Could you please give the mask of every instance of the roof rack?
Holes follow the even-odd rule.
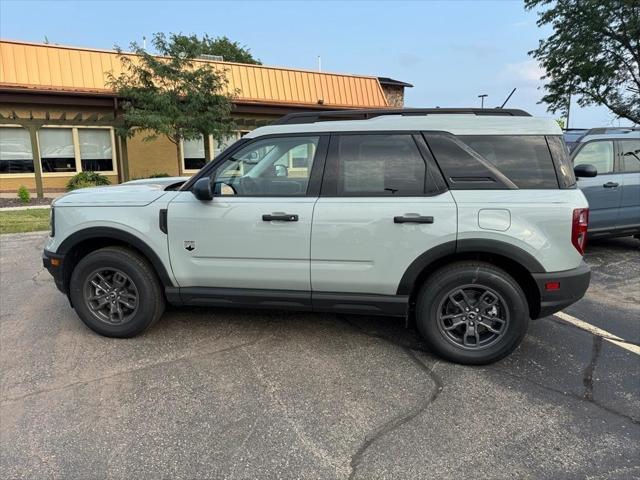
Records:
[[[481,108],[418,108],[396,109],[388,108],[386,109],[375,109],[324,111],[318,112],[316,111],[293,113],[286,115],[272,123],[272,125],[297,124],[312,123],[323,121],[350,120],[366,120],[380,116],[392,115],[409,116],[414,116],[440,114],[471,114],[479,116],[531,116],[528,112],[519,109]]]
[[[629,133],[637,131],[640,131],[640,127],[597,127],[586,130],[585,136],[589,135],[604,134],[612,134]]]

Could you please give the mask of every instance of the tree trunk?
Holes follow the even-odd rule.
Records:
[[[179,140],[174,141],[174,142],[176,146],[176,151],[178,166],[178,176],[182,176],[183,175],[182,162],[182,153],[181,144],[180,140]]]

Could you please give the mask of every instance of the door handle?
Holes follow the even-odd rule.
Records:
[[[394,216],[394,223],[402,224],[403,223],[414,223],[431,224],[435,222],[433,216],[419,216],[406,215],[402,216]]]
[[[602,185],[604,186],[602,187],[607,188],[614,188],[619,186],[619,183],[615,182],[608,182]]]
[[[280,221],[297,222],[299,218],[297,214],[276,213],[278,214],[262,214],[262,221]]]

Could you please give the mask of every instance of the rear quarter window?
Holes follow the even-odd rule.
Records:
[[[576,188],[577,185],[575,176],[569,153],[569,149],[561,136],[547,136],[546,138],[554,163],[558,180],[561,188]]]
[[[462,141],[494,166],[520,189],[558,189],[559,185],[553,160],[545,136],[539,135],[467,135],[457,137]]]

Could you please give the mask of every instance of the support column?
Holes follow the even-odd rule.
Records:
[[[207,135],[203,137],[204,144],[205,162],[205,163],[209,163],[213,158],[212,157],[213,153],[212,151],[211,136]]]
[[[44,196],[43,186],[42,169],[41,164],[39,147],[37,139],[38,126],[29,126],[28,129],[30,137],[33,160],[35,179],[37,198],[42,199]]]
[[[119,135],[116,143],[118,150],[118,158],[120,159],[120,163],[121,173],[120,172],[121,181],[124,182],[130,180],[130,174],[128,154],[127,143],[127,137]]]

